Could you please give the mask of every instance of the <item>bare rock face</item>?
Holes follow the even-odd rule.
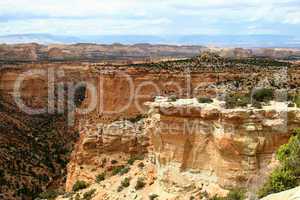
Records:
[[[300,125],[300,110],[295,108],[287,108],[281,103],[275,103],[262,109],[255,109],[251,108],[226,110],[221,107],[219,101],[212,104],[199,104],[195,98],[188,100],[179,100],[176,102],[170,102],[162,101],[150,104],[151,109],[149,118],[146,122],[146,127],[145,132],[150,137],[152,148],[150,151],[156,159],[159,173],[158,178],[162,184],[169,192],[181,190],[191,190],[196,186],[200,185],[203,189],[211,194],[226,194],[226,189],[241,187],[245,187],[255,190],[263,181],[268,171],[271,171],[273,163],[273,154],[282,144],[286,143],[293,129]]]
[[[300,187],[299,187],[286,191],[275,194],[270,195],[260,200],[284,200],[282,199],[287,200],[295,200],[300,199]]]
[[[70,191],[77,180],[84,180],[88,182],[94,182],[97,174],[107,171],[111,171],[114,166],[122,166],[127,163],[127,160],[132,156],[140,155],[146,153],[149,143],[148,139],[142,133],[143,125],[142,121],[135,123],[124,120],[126,121],[116,121],[110,124],[103,124],[99,123],[96,125],[88,121],[82,122],[79,127],[81,137],[72,155],[71,161],[68,166],[68,176],[65,190]]]

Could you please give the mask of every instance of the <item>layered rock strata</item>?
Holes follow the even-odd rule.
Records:
[[[152,103],[148,104],[150,108],[150,115],[145,124],[145,132],[150,138],[152,146],[150,151],[157,162],[158,174],[158,178],[167,191],[189,190],[200,184],[202,185],[204,190],[212,194],[217,193],[222,194],[226,189],[242,187],[255,191],[263,182],[266,176],[272,169],[274,162],[274,154],[279,146],[287,142],[292,130],[300,125],[300,110],[296,108],[287,108],[284,103],[273,102],[270,106],[267,106],[262,109],[247,108],[227,109],[222,108],[222,102],[215,101],[213,104],[199,104],[196,99],[178,100],[175,102],[168,102],[165,98]]]

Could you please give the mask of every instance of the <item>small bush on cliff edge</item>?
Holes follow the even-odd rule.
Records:
[[[96,176],[96,183],[99,183],[105,180],[105,178],[106,174],[104,172],[99,174]]]
[[[254,92],[252,96],[253,100],[260,102],[267,102],[271,100],[273,100],[274,96],[274,91],[271,89],[265,88],[261,88],[263,89],[259,89]]]
[[[140,160],[144,160],[144,156],[142,155],[136,155],[138,156],[133,156],[129,158],[128,163],[129,165],[133,165],[135,161]]]
[[[53,190],[49,190],[51,191],[46,191],[40,194],[39,193],[39,198],[43,199],[52,200],[56,199],[56,197],[58,197],[61,193],[59,191]]]
[[[88,184],[84,181],[76,181],[72,188],[72,190],[76,192],[77,191],[84,189],[88,187]]]
[[[136,183],[135,189],[138,190],[142,189],[142,187],[143,189],[146,184],[144,181],[144,178],[139,177]]]
[[[300,185],[300,129],[296,129],[293,136],[292,136],[287,144],[282,145],[279,149],[276,154],[277,158],[280,162],[280,167],[276,168],[271,174],[267,181],[258,193],[259,197],[263,197],[273,193],[275,193],[291,189]]]
[[[232,109],[238,107],[245,107],[249,104],[251,103],[250,98],[248,94],[231,94],[227,95],[225,99],[225,104],[226,102],[225,107],[228,109]]]
[[[96,189],[92,189],[88,191],[83,194],[83,196],[82,200],[91,200],[93,197],[96,191]]]
[[[197,99],[199,103],[209,103],[207,104],[213,103],[213,100],[207,97],[198,97]]]
[[[234,189],[230,191],[226,197],[218,197],[216,196],[210,199],[211,200],[244,200],[245,198],[245,191],[242,189]]]

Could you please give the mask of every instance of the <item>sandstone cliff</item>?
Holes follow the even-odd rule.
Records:
[[[196,99],[180,99],[171,103],[167,98],[158,98],[155,102],[147,104],[150,108],[147,118],[133,122],[125,121],[116,122],[108,125],[101,124],[93,126],[91,121],[81,124],[83,136],[78,144],[68,168],[67,190],[70,191],[77,180],[83,180],[92,185],[88,189],[76,193],[68,193],[72,196],[82,196],[87,192],[94,190],[93,199],[97,200],[106,199],[148,199],[151,194],[159,195],[159,199],[176,199],[205,198],[206,194],[210,196],[218,195],[225,196],[230,188],[246,188],[250,195],[254,195],[267,176],[277,164],[274,154],[279,146],[286,143],[293,129],[300,126],[300,108],[288,108],[284,103],[274,102],[262,109],[250,108],[224,109],[224,103],[216,100],[211,104],[198,103]],[[144,159],[132,165],[127,161],[139,152],[144,155]],[[119,166],[130,169],[126,173],[112,174],[112,170]],[[144,187],[138,190],[134,189],[139,177],[143,177],[145,182]],[[106,173],[106,179],[96,184],[97,174]],[[130,179],[130,185],[120,190],[120,186],[126,177]],[[143,167],[138,166],[142,161]]]

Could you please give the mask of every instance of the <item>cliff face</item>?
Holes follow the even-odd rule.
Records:
[[[97,175],[101,173],[111,171],[115,165],[120,166],[126,164],[128,159],[133,156],[144,155],[147,151],[147,147],[149,144],[149,140],[143,133],[143,120],[135,123],[128,121],[116,121],[110,124],[96,123],[92,123],[89,121],[82,121],[79,126],[80,139],[75,149],[72,154],[72,159],[68,166],[68,175],[66,185],[66,190],[71,192],[73,184],[78,180],[84,180],[90,183],[94,182]]]
[[[159,178],[168,191],[186,187],[176,180],[184,180],[191,185],[203,184],[206,191],[210,193],[222,193],[222,189],[227,189],[241,187],[245,187],[254,190],[262,184],[267,172],[271,171],[272,167],[270,164],[273,158],[273,154],[282,144],[286,143],[293,129],[300,125],[300,113],[299,109],[289,109],[282,103],[276,103],[261,109],[233,109],[231,110],[223,109],[217,104],[208,105],[200,104],[195,100],[179,100],[173,103],[168,102],[150,103],[151,110],[151,114],[146,123],[146,133],[149,137],[153,148],[152,151],[157,161],[160,175]]]
[[[67,191],[71,190],[76,180],[83,180],[91,184],[89,188],[71,196],[81,195],[94,189],[93,200],[122,198],[129,200],[133,198],[146,199],[152,194],[158,194],[160,199],[177,199],[204,198],[206,193],[210,196],[219,195],[226,195],[229,189],[243,187],[254,194],[277,164],[274,155],[279,146],[287,142],[294,128],[299,127],[300,123],[300,108],[287,108],[284,103],[274,102],[260,109],[250,107],[246,108],[228,109],[223,108],[224,103],[216,100],[211,104],[201,104],[195,99],[180,99],[171,103],[166,97],[147,104],[149,111],[147,117],[143,119],[130,119],[131,121],[119,121],[109,124],[96,123],[90,120],[80,124],[81,130],[81,138],[73,152],[72,159],[68,166]],[[143,178],[145,185],[141,190],[134,189],[139,177]],[[127,168],[129,172],[116,174],[111,173],[116,167]],[[143,160],[137,161],[130,165],[128,161],[135,156],[143,154]],[[122,181],[129,177],[130,186],[119,189]],[[96,183],[96,176],[102,173],[106,174],[103,181]]]

